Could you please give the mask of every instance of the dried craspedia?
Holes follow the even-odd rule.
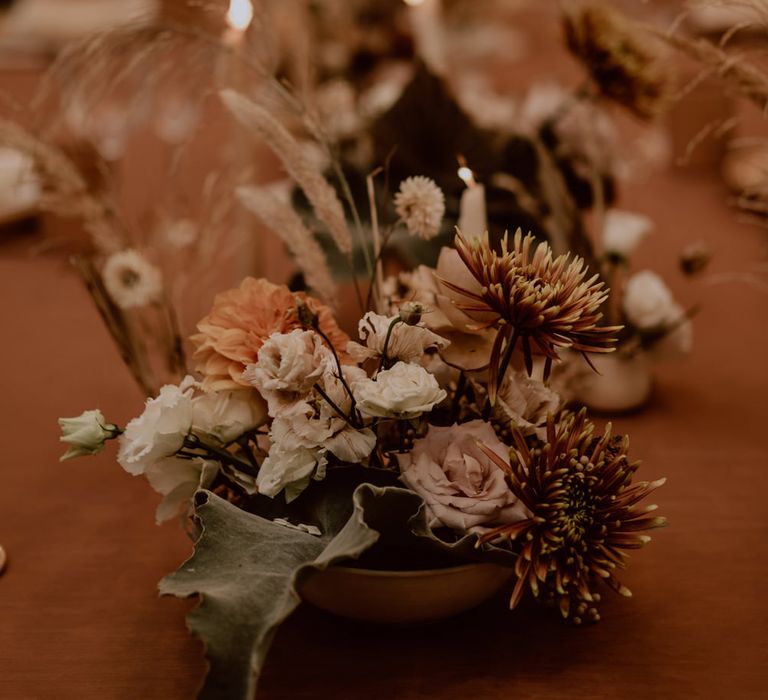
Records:
[[[445,211],[445,199],[442,191],[431,178],[421,176],[414,176],[402,181],[394,199],[395,209],[398,215],[405,224],[410,234],[426,240],[432,238],[438,234]]]
[[[468,289],[443,279],[441,283],[467,298],[467,303],[456,303],[457,307],[484,324],[501,328],[499,336],[520,340],[529,373],[534,352],[552,360],[557,360],[557,348],[570,348],[583,352],[611,352],[619,327],[597,326],[603,316],[599,309],[609,294],[596,275],[587,279],[587,268],[581,258],[571,258],[568,254],[554,257],[547,243],[541,242],[534,248],[535,239],[530,235],[524,237],[518,228],[511,249],[506,235],[503,240],[500,254],[491,248],[486,237],[466,239],[458,232],[455,242],[457,252],[479,285],[478,289]]]
[[[547,438],[541,447],[530,448],[521,433],[515,431],[515,448],[510,466],[498,459],[494,461],[508,474],[511,490],[526,506],[531,514],[528,519],[489,531],[481,537],[480,542],[508,540],[519,555],[516,564],[517,582],[509,605],[514,608],[528,589],[541,601],[555,603],[563,615],[577,624],[598,619],[596,584],[601,580],[621,595],[629,597],[631,593],[616,577],[617,570],[626,568],[629,550],[640,548],[651,540],[643,531],[666,525],[666,518],[651,515],[656,505],[640,506],[640,502],[666,480],[631,483],[640,462],[631,463],[627,457],[628,440],[624,437],[612,436],[609,424],[601,438],[594,437],[594,427],[583,411],[567,414],[557,423],[550,416],[547,426]],[[490,450],[484,451],[493,459]]]
[[[643,119],[651,119],[659,115],[668,103],[671,92],[671,85],[668,71],[662,68],[658,59],[658,47],[650,43],[650,39],[643,40],[641,28],[603,2],[587,2],[572,5],[564,11],[563,23],[566,42],[569,49],[586,68],[601,94],[618,102]]]

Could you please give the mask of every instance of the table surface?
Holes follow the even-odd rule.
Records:
[[[644,478],[669,477],[655,499],[671,526],[655,533],[653,545],[637,553],[624,579],[635,595],[628,600],[605,593],[600,625],[576,630],[529,604],[510,614],[502,597],[461,618],[415,629],[377,629],[346,622],[304,607],[279,630],[262,678],[259,696],[265,700],[308,698],[560,699],[599,698],[768,698],[768,485],[766,344],[768,340],[765,231],[736,222],[724,188],[711,173],[671,170],[625,190],[621,206],[649,214],[658,228],[638,256],[637,268],[649,265],[667,277],[682,302],[702,305],[695,322],[695,348],[689,360],[658,366],[653,400],[642,413],[615,418],[616,429],[631,434],[633,455],[643,459]],[[29,254],[44,236],[7,228],[0,232],[0,354],[2,481],[0,488],[0,540],[10,559],[0,582],[0,696],[5,700],[44,698],[192,698],[205,670],[201,645],[186,634],[184,616],[194,602],[157,597],[156,583],[191,554],[191,544],[176,525],[154,526],[157,498],[142,478],[132,478],[116,465],[112,449],[92,459],[61,463],[56,418],[96,407],[120,423],[139,412],[143,400],[124,368],[84,290],[61,256]],[[684,244],[698,238],[710,243],[716,255],[709,276],[688,283],[675,271],[675,257]],[[762,275],[762,287],[747,280],[755,271]]]

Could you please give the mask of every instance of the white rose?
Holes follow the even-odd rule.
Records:
[[[316,332],[297,329],[287,333],[275,333],[270,336],[259,351],[257,363],[248,365],[242,377],[255,387],[268,402],[270,416],[276,417],[285,406],[289,405],[308,393],[314,384],[327,372],[333,361],[332,354],[320,336]]]
[[[222,443],[230,443],[245,433],[262,425],[267,421],[267,408],[261,396],[254,390],[243,389],[230,391],[210,392],[193,399],[193,419],[192,424],[194,432],[204,436],[209,436]]]
[[[374,380],[364,379],[357,383],[354,390],[359,409],[368,416],[385,417],[395,417],[401,419],[410,419],[430,410],[446,397],[446,392],[440,388],[434,376],[419,365],[399,362],[390,369],[379,372]]]
[[[432,526],[441,525],[462,531],[515,522],[526,518],[528,514],[523,504],[518,501],[507,485],[504,473],[479,447],[478,442],[496,453],[507,464],[509,449],[499,440],[490,424],[480,420],[474,420],[467,423],[445,427],[431,426],[425,438],[417,440],[411,453],[396,454],[401,470],[401,480],[424,499],[432,517]]]
[[[67,443],[69,447],[59,461],[64,461],[75,457],[96,454],[102,450],[107,439],[114,438],[119,432],[116,426],[107,422],[101,411],[97,409],[84,411],[80,416],[69,418],[59,418],[58,420],[62,433],[60,441]]]
[[[409,325],[401,321],[395,324],[390,334],[389,330],[392,323],[398,316],[387,317],[369,311],[360,321],[358,326],[359,336],[363,344],[350,341],[347,346],[347,352],[356,362],[362,362],[368,359],[381,357],[387,341],[387,358],[406,362],[420,362],[427,350],[444,348],[449,344],[447,340],[427,329],[417,325]]]
[[[196,490],[210,487],[219,470],[218,462],[200,459],[192,460],[173,457],[161,460],[147,468],[146,475],[148,481],[154,490],[164,496],[156,511],[156,522],[159,524],[173,517],[183,508],[189,508]]]
[[[313,474],[317,470],[316,478],[322,478],[327,460],[323,449],[312,449],[275,444],[270,450],[269,454],[261,466],[257,480],[258,492],[266,496],[273,498],[285,489],[286,502],[292,501],[306,488]]]
[[[653,229],[653,222],[646,216],[626,211],[615,209],[609,209],[606,213],[604,218],[602,239],[604,254],[609,255],[614,255],[624,259],[629,259],[640,243]]]
[[[647,270],[632,275],[625,285],[623,301],[623,308],[629,322],[640,330],[647,330],[661,327],[675,318],[675,310],[677,306],[670,291],[661,278],[654,272]]]
[[[127,472],[136,475],[144,473],[148,467],[162,459],[173,455],[182,447],[185,437],[191,429],[193,413],[192,393],[196,382],[188,376],[179,386],[171,385],[164,385],[156,398],[148,399],[143,414],[129,422],[124,432],[119,438],[120,446],[117,460]]]

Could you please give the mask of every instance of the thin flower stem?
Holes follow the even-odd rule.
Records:
[[[382,370],[387,360],[387,352],[392,333],[394,328],[398,323],[402,322],[402,319],[398,316],[393,319],[389,325],[383,346],[381,356],[381,360],[379,366],[378,371]]]
[[[329,347],[334,358],[338,372],[337,378],[338,378],[348,395],[351,401],[351,407],[350,409],[353,416],[355,415],[356,400],[351,389],[348,384],[344,376],[341,363],[335,348],[328,337],[320,328],[318,322],[314,322],[313,327],[314,329],[326,343]]]
[[[317,383],[313,387],[320,395],[343,420],[349,425],[354,428],[356,427],[354,419],[354,413],[352,418],[346,415]]]
[[[258,469],[255,470],[250,463],[243,460],[225,450],[201,441],[196,435],[190,434],[184,438],[183,446],[193,450],[200,450],[217,459],[236,467],[242,471],[253,476],[258,475]],[[194,455],[200,457],[204,455]]]

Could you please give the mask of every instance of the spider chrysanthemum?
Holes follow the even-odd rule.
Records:
[[[399,189],[394,198],[395,210],[404,223],[411,234],[426,240],[432,238],[438,234],[445,211],[445,201],[443,192],[432,179],[422,176],[412,176],[401,182]]]
[[[665,525],[666,519],[651,515],[656,505],[640,506],[639,502],[666,480],[631,483],[640,462],[630,463],[627,457],[627,437],[611,436],[610,424],[600,438],[594,437],[594,427],[583,410],[576,414],[569,414],[557,423],[550,416],[547,426],[547,439],[542,447],[530,448],[521,433],[515,431],[516,448],[510,465],[484,450],[508,475],[511,489],[532,514],[525,520],[497,528],[482,535],[481,542],[510,540],[518,552],[516,567],[517,582],[509,605],[514,608],[528,589],[538,598],[555,601],[564,617],[571,617],[576,624],[600,619],[594,604],[600,600],[595,584],[601,580],[621,595],[630,596],[630,592],[616,577],[616,570],[625,568],[628,559],[627,550],[640,548],[651,540],[643,531]]]
[[[531,374],[532,354],[544,355],[548,361],[557,360],[557,348],[570,348],[582,352],[609,352],[613,350],[614,336],[620,327],[597,326],[603,315],[599,310],[609,293],[597,276],[586,279],[587,269],[582,259],[563,255],[554,258],[548,244],[541,242],[533,251],[534,239],[530,234],[524,237],[518,228],[510,249],[507,235],[502,241],[500,254],[491,248],[486,237],[467,239],[459,232],[455,242],[457,252],[479,285],[477,289],[468,289],[441,279],[444,285],[468,299],[466,303],[456,302],[457,307],[487,325],[500,328],[493,355],[499,357],[502,343],[506,341],[513,345],[520,339],[527,368]]]

